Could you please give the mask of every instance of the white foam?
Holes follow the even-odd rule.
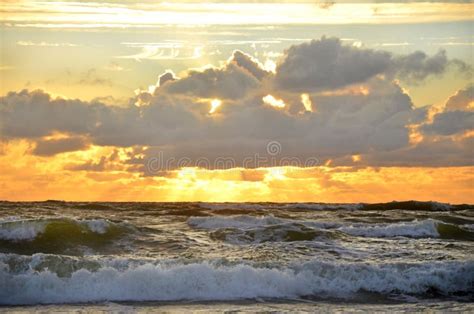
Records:
[[[359,224],[348,226],[344,226],[337,229],[351,235],[366,237],[378,237],[382,238],[389,237],[395,237],[400,236],[416,238],[431,237],[439,237],[440,235],[437,229],[438,221],[431,219],[427,219],[427,220],[408,222],[385,224]]]
[[[243,264],[224,266],[208,262],[188,264],[146,264],[121,270],[110,267],[105,267],[93,272],[83,269],[76,271],[69,277],[60,277],[48,270],[37,272],[30,270],[20,274],[9,273],[7,264],[0,264],[0,304],[24,304],[114,301],[167,301],[190,300],[231,300],[263,298],[296,298],[304,296],[335,297],[349,297],[360,290],[388,294],[394,292],[413,294],[421,294],[433,288],[443,293],[470,291],[474,282],[474,261],[462,262],[438,262],[411,264],[326,263],[313,261],[284,268],[261,268]]]
[[[91,220],[82,220],[81,223],[85,224],[91,231],[96,233],[103,234],[107,232],[109,227],[110,227],[110,222],[106,221],[108,220],[100,219],[95,219]]]
[[[33,240],[40,233],[44,232],[46,225],[45,221],[26,220],[12,221],[9,220],[0,222],[0,239],[12,241]]]
[[[244,230],[269,227],[269,226],[298,224],[315,229],[332,229],[344,232],[344,233],[355,236],[381,238],[398,237],[425,238],[429,237],[436,238],[440,236],[437,227],[440,222],[432,219],[417,221],[393,223],[361,223],[349,225],[343,225],[342,223],[304,220],[296,220],[279,218],[271,215],[261,216],[236,215],[232,216],[196,217],[188,218],[188,224],[192,227],[209,230],[213,230],[229,228]]]
[[[470,232],[474,232],[474,224],[465,224],[461,226],[466,230]]]
[[[187,222],[190,226],[201,229],[214,230],[228,228],[232,228],[244,230],[271,226],[297,224],[313,228],[334,228],[340,226],[341,223],[320,221],[302,220],[279,218],[272,215],[255,216],[243,215],[233,215],[231,216],[194,217],[190,217]]]

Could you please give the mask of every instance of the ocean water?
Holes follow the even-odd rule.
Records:
[[[184,311],[209,312],[238,311],[247,312],[336,311],[383,310],[396,311],[474,311],[474,205],[452,205],[433,202],[395,202],[380,204],[258,203],[78,203],[49,201],[25,203],[0,202],[0,309],[21,312],[40,311],[83,312],[120,311],[146,312],[153,311],[179,312]]]

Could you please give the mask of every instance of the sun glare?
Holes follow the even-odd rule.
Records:
[[[222,101],[218,99],[213,99],[211,102],[211,109],[209,110],[209,114],[211,114],[215,113],[218,108],[222,105]]]

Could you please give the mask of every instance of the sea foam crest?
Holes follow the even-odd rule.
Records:
[[[384,224],[360,224],[340,227],[338,230],[351,235],[366,237],[376,237],[380,238],[401,236],[415,238],[433,237],[434,238],[440,236],[437,227],[440,222],[432,219],[426,219],[426,220],[407,222]]]
[[[39,233],[43,233],[47,224],[41,221],[27,220],[23,221],[10,221],[0,222],[0,239],[12,241],[31,240],[35,238]]]
[[[364,223],[345,225],[341,223],[317,221],[299,220],[286,219],[275,217],[271,215],[261,216],[236,215],[225,217],[220,216],[212,217],[189,217],[188,224],[193,227],[202,229],[213,230],[228,228],[234,228],[244,230],[262,227],[281,225],[297,224],[316,229],[330,229],[337,230],[349,235],[365,237],[384,238],[401,236],[415,238],[431,237],[435,238],[440,236],[437,227],[441,222],[433,219],[429,219],[417,221],[390,223]]]
[[[90,220],[84,220],[79,222],[86,225],[91,231],[96,233],[103,234],[107,232],[110,225],[110,222],[106,220],[102,219],[94,219]]]
[[[350,298],[357,292],[366,291],[384,294],[396,293],[413,294],[423,294],[434,289],[443,294],[469,292],[474,282],[474,261],[458,262],[429,262],[413,264],[404,264],[332,263],[313,261],[307,263],[281,268],[258,267],[246,264],[223,265],[207,262],[188,264],[146,264],[121,270],[110,267],[104,267],[96,271],[81,269],[75,272],[69,277],[61,277],[48,270],[37,272],[31,270],[20,274],[10,273],[6,264],[0,264],[0,304],[23,304],[113,301],[166,301],[189,300],[232,300],[262,298],[334,297]]]

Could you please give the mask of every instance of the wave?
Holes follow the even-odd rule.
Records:
[[[474,232],[465,227],[447,223],[433,219],[428,219],[424,220],[417,220],[410,222],[404,222],[385,224],[359,224],[337,228],[341,231],[347,234],[364,237],[385,238],[401,237],[416,238],[440,238],[464,240],[470,241],[474,239]]]
[[[45,218],[41,219],[7,220],[0,221],[0,249],[5,252],[26,253],[38,252],[53,253],[76,249],[80,246],[84,246],[93,248],[102,246],[123,234],[127,230],[123,224],[117,224],[108,220],[102,219],[96,219],[82,220],[70,218]]]
[[[236,215],[232,216],[191,217],[187,221],[189,225],[196,228],[212,230],[222,228],[229,228],[250,229],[258,227],[292,224],[292,223],[304,225],[308,227],[321,228],[334,228],[340,226],[342,223],[304,220],[299,220],[282,218],[271,215],[254,216],[246,215]]]
[[[245,215],[239,215],[227,217],[192,217],[188,219],[188,225],[200,229],[205,229],[210,230],[210,238],[236,244],[275,242],[310,241],[317,239],[330,238],[338,237],[333,231],[316,228],[315,223],[309,224],[303,221],[297,221],[288,219],[278,218],[271,215],[257,217]],[[324,226],[328,224],[320,223],[319,225]]]
[[[380,238],[398,237],[423,238],[436,238],[440,236],[438,229],[438,226],[441,222],[431,219],[409,222],[405,222],[385,224],[359,224],[340,227],[339,230],[347,234],[358,236]]]
[[[255,211],[271,209],[284,209],[289,210],[293,209],[298,210],[318,210],[322,211],[343,210],[399,210],[422,211],[439,211],[462,210],[470,209],[474,208],[474,205],[466,204],[453,204],[430,201],[395,201],[384,203],[298,203],[216,203],[206,203],[202,202],[198,204],[200,208],[219,211],[220,210],[240,210]]]
[[[412,200],[410,201],[395,201],[384,203],[363,204],[361,209],[366,210],[399,210],[422,211],[438,211],[461,210],[470,209],[474,208],[474,205],[464,204],[453,205],[453,204],[437,202],[433,201],[416,201]]]
[[[367,223],[347,224],[332,222],[326,222],[277,218],[271,215],[261,216],[236,215],[225,217],[189,217],[188,224],[193,228],[211,230],[211,237],[233,243],[253,243],[271,241],[294,241],[318,239],[322,236],[330,238],[339,238],[344,235],[375,238],[393,238],[397,237],[420,238],[441,238],[465,240],[474,240],[474,232],[468,228],[447,223],[433,219],[417,220],[409,222],[385,223]]]
[[[82,268],[73,272],[68,277],[61,277],[50,268],[38,271],[31,268],[19,273],[10,271],[8,263],[0,263],[0,304],[75,303],[109,301],[168,301],[191,300],[233,300],[263,298],[355,298],[357,293],[368,292],[385,295],[396,294],[426,295],[432,293],[446,295],[472,293],[474,282],[474,261],[376,264],[362,263],[334,263],[315,261],[283,267],[266,267],[242,263],[231,265],[223,262],[207,261],[186,264],[178,262],[157,262],[138,265],[133,263],[125,268],[106,266],[93,270]]]
[[[317,210],[337,210],[341,209],[346,210],[355,210],[363,208],[363,204],[359,203],[343,203],[339,204],[317,203],[208,203],[202,202],[198,204],[201,208],[219,211],[232,210],[257,211],[261,210],[274,209],[294,209]]]
[[[187,222],[190,226],[202,229],[210,229],[208,230],[223,228],[233,228],[246,229],[258,227],[265,226],[275,225],[284,223],[291,222],[291,220],[274,217],[273,215],[258,216],[240,215],[226,217],[224,216],[202,217],[190,217]]]

